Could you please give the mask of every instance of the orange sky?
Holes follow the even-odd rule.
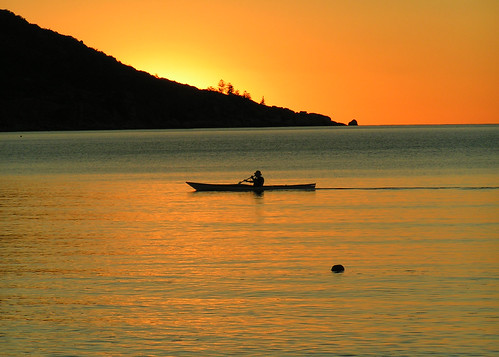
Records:
[[[499,123],[499,0],[212,0],[208,1],[192,0],[0,0],[0,8],[7,9],[42,27],[83,40],[85,44],[115,57],[122,62],[138,69],[199,88],[216,87],[220,79],[230,82],[241,91],[247,90],[258,103],[264,95],[266,104],[326,114],[336,121],[347,122],[355,118],[363,125],[406,124]]]

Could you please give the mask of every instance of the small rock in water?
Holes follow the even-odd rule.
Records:
[[[340,273],[344,272],[345,268],[344,269],[343,265],[334,265],[331,269],[332,272],[336,273]]]

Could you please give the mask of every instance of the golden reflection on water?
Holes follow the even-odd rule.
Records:
[[[266,192],[262,195],[247,193],[194,193],[182,183],[135,179],[107,180],[92,179],[74,181],[62,176],[61,180],[3,180],[1,188],[2,327],[10,331],[17,329],[36,339],[49,330],[40,346],[58,338],[58,330],[75,345],[93,343],[96,353],[117,338],[124,346],[116,353],[158,351],[209,353],[226,349],[235,355],[253,349],[256,355],[273,350],[293,354],[345,352],[356,354],[368,353],[372,347],[395,354],[399,345],[404,344],[424,353],[471,351],[477,343],[489,352],[495,343],[497,304],[499,196],[496,190],[437,190],[405,191],[319,190],[315,192]],[[344,274],[333,274],[328,269],[337,262],[347,267]]]

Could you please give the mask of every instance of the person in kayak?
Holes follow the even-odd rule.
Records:
[[[252,182],[254,187],[263,187],[264,183],[264,178],[261,173],[261,171],[257,170],[254,174],[254,175],[250,177],[247,181],[248,182]]]

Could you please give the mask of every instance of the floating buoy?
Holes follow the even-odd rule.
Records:
[[[331,269],[332,272],[336,273],[340,273],[344,272],[345,268],[344,269],[343,265],[334,265]]]

